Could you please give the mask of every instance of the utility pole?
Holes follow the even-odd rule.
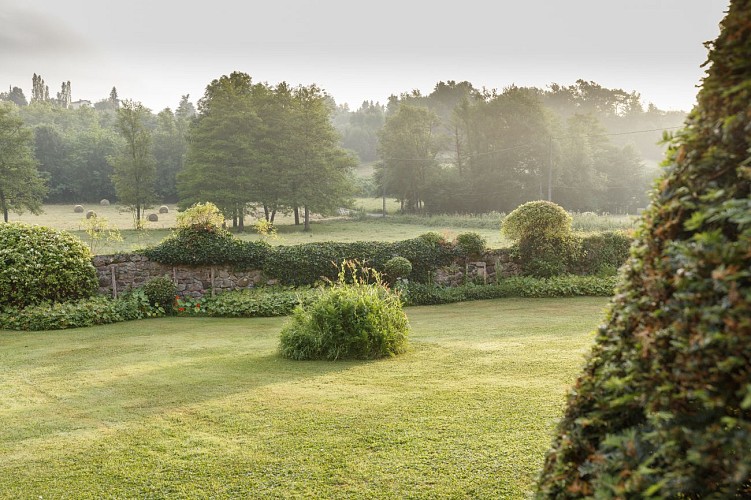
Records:
[[[548,181],[548,193],[547,200],[552,202],[552,183],[553,161],[553,138],[551,134],[549,137],[549,158]]]

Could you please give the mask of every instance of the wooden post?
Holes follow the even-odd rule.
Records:
[[[111,272],[111,276],[112,290],[113,298],[116,299],[117,297],[117,292],[116,271],[116,265],[112,264],[113,265],[110,265]]]

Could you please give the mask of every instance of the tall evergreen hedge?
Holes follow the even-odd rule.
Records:
[[[707,72],[695,107],[668,154],[666,170],[655,191],[610,308],[606,324],[600,330],[584,370],[574,387],[538,484],[537,498],[750,498],[751,493],[751,199],[751,0],[732,0],[718,39],[711,45]]]

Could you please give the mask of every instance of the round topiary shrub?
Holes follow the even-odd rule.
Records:
[[[177,291],[175,285],[172,280],[165,276],[153,278],[144,284],[143,290],[148,299],[150,304],[164,309],[165,313],[170,314],[173,312],[173,308]]]
[[[522,204],[514,210],[503,220],[501,230],[504,236],[514,241],[520,241],[527,238],[561,238],[570,235],[572,218],[561,206],[549,201],[533,201]]]
[[[384,263],[384,272],[389,279],[389,283],[393,283],[400,278],[405,278],[411,274],[413,267],[409,260],[400,256],[395,256]]]
[[[74,208],[74,213],[83,213],[84,211],[84,207],[81,205],[75,205]]]
[[[469,258],[479,258],[485,252],[487,245],[486,239],[477,233],[473,232],[466,233],[462,233],[456,237],[456,247],[460,254]]]
[[[160,214],[164,214],[169,213],[169,207],[165,205],[161,205],[163,206],[160,206],[159,211]]]
[[[110,205],[110,201],[106,199],[102,199],[100,202],[100,205],[103,206],[108,206]]]
[[[0,224],[0,292],[0,305],[9,305],[15,307],[23,307],[48,301],[61,302],[90,297],[96,292],[98,285],[97,274],[91,262],[91,251],[77,238],[67,233],[50,228],[19,223]]]
[[[309,306],[296,308],[291,319],[283,328],[280,338],[280,352],[283,357],[298,360],[324,359],[328,360],[347,359],[373,359],[400,354],[406,350],[409,324],[399,296],[390,290],[375,275],[375,282],[369,283],[362,275],[352,283],[345,283],[343,271],[337,283],[322,292],[320,297]]]

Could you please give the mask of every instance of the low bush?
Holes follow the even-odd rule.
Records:
[[[409,326],[399,296],[383,285],[378,276],[365,269],[353,283],[345,283],[342,268],[339,281],[333,286],[323,290],[318,298],[309,306],[296,308],[291,319],[284,327],[280,336],[280,351],[283,357],[297,360],[316,359],[373,359],[400,354],[406,349]]]
[[[632,239],[625,231],[608,231],[587,235],[581,239],[581,251],[578,259],[570,271],[577,274],[612,275],[625,263],[628,257]]]
[[[521,265],[522,273],[527,276],[544,278],[572,273],[577,263],[581,260],[582,252],[581,239],[570,235],[565,237],[537,238],[524,238],[512,247],[512,258]]]
[[[126,294],[115,300],[101,296],[61,303],[44,303],[22,308],[7,307],[0,311],[0,329],[33,331],[52,330],[87,327],[158,316],[164,312],[152,307],[145,295],[140,289],[132,293]]]
[[[96,292],[98,285],[97,274],[91,262],[91,251],[77,238],[68,233],[50,228],[19,223],[0,224],[0,292],[0,306],[6,305],[20,308],[45,302],[62,302],[90,297]]]
[[[200,299],[184,298],[177,300],[178,315],[201,315],[221,317],[272,317],[289,315],[297,305],[306,305],[312,302],[319,292],[314,289],[259,288],[259,289],[224,292],[214,297],[205,297]]]
[[[612,296],[617,280],[615,276],[604,277],[568,275],[542,279],[531,277],[516,277],[503,280],[495,284],[484,285],[468,284],[456,287],[444,287],[416,283],[400,284],[399,289],[406,305],[433,305],[475,300],[492,299],[512,297],[546,298],[582,296]]]
[[[155,277],[146,282],[143,287],[143,291],[148,299],[150,304],[157,308],[163,309],[166,314],[172,314],[177,291],[174,283],[170,278],[166,277]]]
[[[398,279],[407,277],[411,274],[413,267],[409,260],[403,257],[397,256],[388,260],[384,265],[384,272],[390,284],[395,283]]]
[[[469,232],[460,234],[456,238],[455,245],[458,254],[467,258],[478,258],[483,255],[487,247],[487,240],[480,235],[474,232]]]

